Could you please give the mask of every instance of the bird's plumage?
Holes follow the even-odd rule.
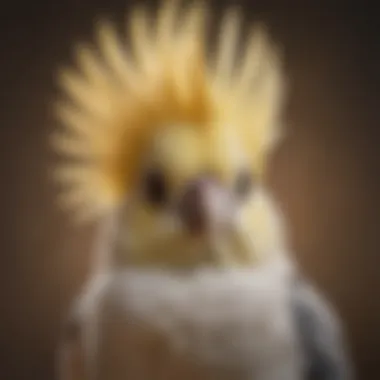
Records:
[[[94,353],[87,361],[89,372],[95,371],[99,379],[115,380],[142,378],[158,380],[180,378],[186,379],[245,380],[351,380],[339,322],[331,308],[307,281],[295,281],[297,274],[290,262],[277,259],[255,268],[227,270],[205,268],[186,274],[180,272],[128,270],[99,277],[92,293],[86,293],[85,307],[81,309],[82,315],[88,322],[82,336],[83,340]],[[310,316],[300,324],[296,323],[301,314]]]
[[[295,267],[287,251],[286,232],[281,213],[263,178],[270,153],[282,131],[280,118],[283,90],[283,75],[278,50],[263,27],[256,27],[246,37],[240,35],[241,17],[236,9],[227,10],[222,19],[215,49],[208,41],[207,17],[211,15],[202,1],[182,7],[179,0],[163,0],[155,17],[150,17],[147,8],[136,7],[128,19],[128,44],[111,23],[98,23],[96,47],[78,46],[76,68],[63,69],[59,77],[65,97],[56,108],[64,127],[54,135],[54,147],[63,156],[55,175],[63,186],[63,201],[74,214],[83,218],[109,218],[111,222],[100,242],[102,261],[93,277],[77,302],[63,345],[77,360],[64,356],[65,380],[187,379],[230,380],[327,380],[335,370],[334,380],[349,380],[341,374],[346,367],[340,335],[333,311],[305,282],[294,285]]]
[[[153,137],[169,125],[188,125],[193,129],[205,131],[204,141],[209,133],[219,136],[230,134],[239,139],[249,157],[249,165],[258,172],[263,166],[267,146],[277,134],[279,125],[277,120],[283,89],[280,61],[276,49],[263,27],[255,27],[247,38],[239,61],[235,62],[239,40],[239,28],[241,21],[236,10],[228,10],[220,26],[220,35],[215,53],[210,55],[211,47],[207,42],[207,19],[210,15],[204,2],[196,2],[186,8],[181,6],[181,1],[166,0],[160,8],[156,19],[150,19],[148,9],[137,7],[128,19],[129,45],[124,41],[125,36],[118,35],[115,26],[108,22],[99,22],[97,29],[97,42],[95,46],[79,45],[76,51],[77,63],[75,68],[64,68],[58,78],[66,96],[57,104],[57,113],[65,128],[54,135],[55,148],[65,159],[55,173],[64,187],[62,202],[78,215],[92,218],[102,216],[114,207],[118,207],[135,187],[143,158]],[[209,150],[214,150],[216,146],[213,135],[208,145]]]

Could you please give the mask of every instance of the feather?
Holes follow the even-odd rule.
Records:
[[[282,86],[280,60],[276,58],[276,48],[265,36],[264,29],[258,28],[249,36],[240,65],[236,68],[237,45],[242,37],[239,31],[240,17],[235,9],[227,10],[220,24],[219,47],[215,62],[209,62],[206,23],[209,12],[203,2],[194,2],[182,9],[179,0],[163,0],[156,17],[149,14],[147,7],[135,7],[129,15],[127,21],[128,38],[124,41],[117,33],[115,25],[107,21],[97,22],[97,45],[92,47],[79,43],[76,50],[77,66],[60,70],[58,78],[63,93],[72,105],[57,106],[57,116],[65,129],[54,138],[54,148],[65,158],[60,165],[70,170],[76,170],[71,162],[74,157],[78,171],[84,172],[88,170],[87,161],[92,161],[91,170],[95,170],[104,185],[100,187],[92,175],[83,175],[83,181],[73,181],[70,176],[66,176],[67,191],[82,193],[79,187],[94,188],[95,195],[87,203],[97,209],[105,203],[116,206],[126,198],[135,185],[135,175],[147,153],[148,143],[159,131],[161,127],[171,123],[188,124],[204,130],[230,126],[240,135],[252,157],[251,162],[255,170],[262,166],[267,148],[266,142],[272,134],[280,104],[278,95]],[[80,203],[75,201],[75,209],[80,208]],[[256,85],[258,75],[261,81]]]

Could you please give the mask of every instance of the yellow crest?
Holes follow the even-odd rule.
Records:
[[[63,202],[82,217],[93,218],[101,216],[125,199],[139,170],[149,137],[167,123],[190,123],[196,127],[207,128],[220,124],[228,125],[237,130],[252,152],[252,164],[259,170],[264,161],[268,144],[277,133],[278,113],[281,105],[282,81],[279,59],[264,30],[258,26],[247,36],[242,52],[238,53],[240,17],[236,9],[228,9],[220,25],[220,33],[215,54],[210,54],[206,29],[208,12],[203,3],[195,3],[183,9],[177,0],[164,0],[153,21],[145,8],[135,8],[127,21],[130,44],[124,43],[112,25],[105,22],[98,24],[98,49],[82,46],[77,49],[78,69],[66,69],[62,71],[59,80],[68,99],[57,106],[58,115],[65,128],[54,136],[55,149],[63,155],[64,161],[57,169],[57,177],[64,187]]]

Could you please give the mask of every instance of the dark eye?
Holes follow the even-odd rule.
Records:
[[[243,198],[247,196],[251,191],[254,185],[254,182],[253,177],[250,171],[246,170],[245,171],[241,171],[238,175],[236,179],[235,187],[235,191],[239,198]]]
[[[151,204],[155,206],[159,206],[163,205],[167,202],[168,196],[168,192],[166,180],[164,175],[162,171],[158,169],[150,169],[146,174],[143,180],[142,187],[144,198]]]

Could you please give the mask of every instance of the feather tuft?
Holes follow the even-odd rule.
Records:
[[[211,128],[221,124],[236,129],[252,154],[252,166],[261,166],[264,159],[267,145],[278,124],[277,115],[281,103],[282,79],[280,60],[263,27],[257,26],[247,38],[241,60],[236,64],[237,47],[240,39],[240,15],[236,9],[227,10],[221,23],[216,59],[212,63],[207,57],[207,39],[206,20],[209,13],[203,2],[196,2],[186,8],[181,8],[179,0],[164,0],[155,19],[144,7],[136,7],[128,18],[127,25],[129,44],[117,32],[113,24],[104,20],[97,24],[97,47],[78,45],[76,51],[77,67],[61,69],[58,80],[66,97],[70,100],[70,104],[60,103],[56,109],[58,118],[64,126],[64,131],[54,134],[53,146],[65,159],[56,172],[60,182],[64,184],[63,197],[65,206],[82,215],[98,216],[123,203],[134,185],[149,139],[164,125],[173,123],[190,124],[200,128]]]

